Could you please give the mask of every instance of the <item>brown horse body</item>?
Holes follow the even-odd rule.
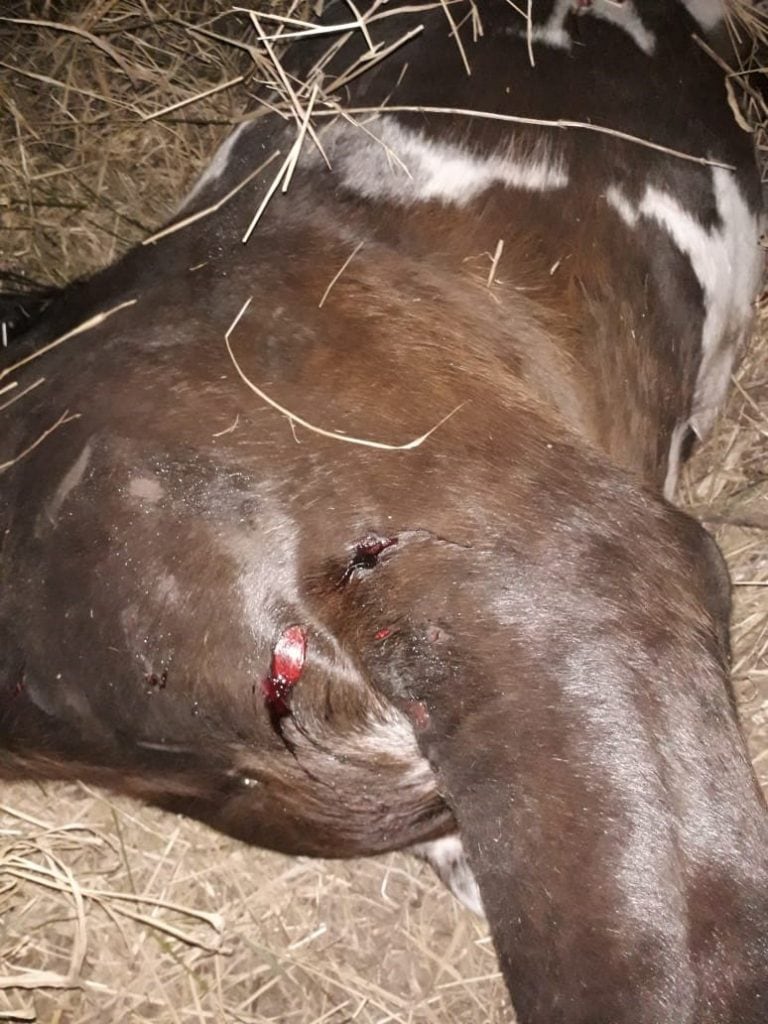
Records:
[[[377,38],[394,39],[418,23],[424,32],[350,85],[346,106],[446,107],[602,124],[715,162],[705,165],[599,132],[536,127],[444,113],[380,112],[362,128],[340,119],[319,128],[330,170],[308,141],[287,194],[275,193],[247,246],[239,239],[274,175],[274,164],[220,207],[62,293],[12,358],[26,355],[104,311],[110,316],[18,370],[18,389],[45,380],[2,415],[0,632],[0,777],[83,778],[193,816],[246,841],[293,853],[351,857],[461,836],[521,1024],[759,1024],[768,1014],[768,823],[734,717],[728,682],[728,581],[716,545],[698,525],[668,504],[686,436],[706,430],[721,399],[757,286],[759,194],[749,140],[732,121],[719,72],[689,37],[716,24],[710,3],[538,3],[532,33],[508,3],[480,3],[483,36],[465,43],[473,74],[467,77],[441,8],[381,21]],[[221,199],[293,135],[276,116],[250,123],[222,150],[182,212],[187,217]],[[457,845],[430,848],[469,903],[479,898]]]

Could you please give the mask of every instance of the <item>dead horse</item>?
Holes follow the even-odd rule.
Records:
[[[170,230],[52,300],[39,322],[11,347],[1,416],[0,775],[6,779],[81,778],[197,818],[242,840],[293,853],[348,857],[416,846],[469,904],[485,911],[520,1024],[763,1024],[768,1018],[768,825],[728,693],[728,577],[710,536],[670,504],[687,440],[706,432],[722,399],[758,286],[760,197],[750,140],[732,121],[719,70],[691,38],[722,28],[719,2],[536,2],[530,27],[502,0],[483,0],[475,5],[483,34],[460,29],[470,77],[443,9],[374,10],[368,26],[381,48],[414,35],[344,86],[344,72],[366,49],[358,32],[323,67],[325,91],[359,114],[333,118],[320,100],[314,128],[330,167],[308,137],[286,195],[276,189],[247,246],[242,233],[275,180],[274,152],[290,150],[296,130],[274,114],[250,121],[226,140]],[[568,130],[503,120],[509,116],[587,124]],[[597,125],[653,142],[653,147],[594,129]]]

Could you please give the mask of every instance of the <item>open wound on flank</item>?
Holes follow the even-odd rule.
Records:
[[[282,631],[273,649],[269,673],[262,683],[261,688],[274,730],[282,737],[281,719],[291,714],[290,697],[293,686],[297,683],[303,671],[307,653],[307,633],[301,625],[291,625]]]
[[[371,534],[356,544],[353,555],[346,567],[339,581],[339,586],[346,585],[358,570],[370,570],[376,567],[383,552],[398,544],[398,537],[386,538]]]

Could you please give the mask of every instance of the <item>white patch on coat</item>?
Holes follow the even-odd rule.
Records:
[[[607,203],[618,213],[621,218],[629,227],[635,229],[640,215],[638,207],[634,206],[632,203],[618,187],[612,185],[606,190],[605,197]]]
[[[152,476],[142,476],[132,477],[128,485],[128,492],[131,497],[150,504],[155,504],[161,500],[165,493],[161,484],[158,479]]]
[[[697,379],[691,425],[700,438],[709,430],[727,390],[735,355],[751,329],[755,312],[754,304],[762,277],[763,257],[759,242],[762,227],[760,218],[751,212],[740,191],[734,174],[723,168],[713,168],[713,178],[717,209],[724,226],[716,234],[715,244],[699,255],[698,261],[692,260],[697,276],[706,281],[707,315],[703,332],[703,356]]]
[[[480,917],[486,917],[479,888],[467,860],[460,837],[456,833],[433,841],[411,847],[409,851],[430,864],[440,879],[461,903]]]
[[[161,573],[155,584],[155,599],[160,605],[176,606],[180,603],[181,597],[181,593],[179,585],[175,575],[168,573]]]
[[[724,6],[722,0],[682,0],[682,2],[692,16],[705,31],[710,31],[716,27],[724,18]]]
[[[405,204],[434,200],[461,207],[495,184],[530,191],[550,191],[564,188],[569,182],[563,159],[553,156],[551,145],[544,139],[526,152],[516,150],[512,142],[502,151],[484,155],[457,144],[428,139],[424,134],[401,126],[393,117],[381,116],[366,124],[367,132],[346,124],[334,124],[322,136],[323,145],[333,169],[347,188],[369,199],[386,199]]]
[[[673,195],[648,185],[639,204],[634,204],[614,185],[606,191],[606,201],[633,230],[641,218],[652,221],[667,232],[680,252],[687,256],[703,293],[704,319],[701,342],[702,352],[690,418],[687,422],[700,438],[708,432],[725,395],[736,351],[752,324],[754,303],[760,281],[762,260],[759,245],[760,219],[751,212],[739,188],[735,175],[725,168],[715,167],[712,171],[713,194],[722,226],[706,229]]]
[[[681,463],[682,445],[687,433],[689,426],[687,421],[682,421],[677,424],[673,430],[668,453],[667,464],[667,471],[663,488],[663,496],[672,503],[676,491]]]
[[[542,25],[532,25],[529,30],[532,43],[542,43],[557,49],[570,50],[572,43],[571,37],[564,27],[565,21],[573,9],[573,0],[557,0],[547,21]],[[521,31],[520,36],[526,35],[526,31]]]
[[[539,25],[533,25],[530,30],[531,40],[535,43],[542,43],[557,49],[570,50],[572,45],[572,39],[565,27],[565,22],[571,13],[578,13],[578,17],[593,17],[607,22],[624,31],[642,51],[649,55],[653,54],[656,44],[655,35],[646,28],[632,0],[620,4],[612,0],[593,0],[592,5],[576,12],[574,8],[574,0],[557,0],[547,21]],[[522,30],[518,35],[527,36],[526,30]]]
[[[179,207],[179,211],[183,210],[203,189],[220,178],[226,170],[235,144],[250,122],[244,122],[237,127],[225,138],[216,151],[211,161],[195,183]]]
[[[46,511],[49,521],[54,524],[62,506],[71,493],[83,480],[92,452],[92,445],[89,441],[84,447],[76,460],[63,477],[52,500],[49,504]]]
[[[655,35],[645,27],[637,11],[634,3],[628,0],[621,4],[617,4],[611,0],[593,0],[592,6],[586,10],[584,14],[590,14],[619,28],[629,35],[638,47],[649,56],[654,53],[656,42]]]

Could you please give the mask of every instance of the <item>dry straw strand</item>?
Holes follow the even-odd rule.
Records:
[[[0,380],[47,353],[58,346],[101,325],[117,312],[136,304],[137,299],[130,299],[122,302],[89,318],[65,333],[8,366],[0,372]]]
[[[28,445],[12,458],[4,462],[0,463],[0,474],[4,473],[10,468],[28,456],[50,436],[65,424],[80,418],[81,414],[77,413],[71,414],[66,409],[52,425],[44,430],[35,441]]]
[[[231,336],[252,302],[252,297],[249,297],[239,310],[225,334],[225,344],[231,361],[236,371],[247,387],[261,399],[289,420],[318,435],[338,441],[369,448],[387,451],[409,451],[419,447],[445,423],[459,411],[466,403],[460,403],[423,434],[403,444],[391,444],[375,440],[360,438],[324,428],[311,423],[274,400],[246,375],[234,354],[231,343]]]

